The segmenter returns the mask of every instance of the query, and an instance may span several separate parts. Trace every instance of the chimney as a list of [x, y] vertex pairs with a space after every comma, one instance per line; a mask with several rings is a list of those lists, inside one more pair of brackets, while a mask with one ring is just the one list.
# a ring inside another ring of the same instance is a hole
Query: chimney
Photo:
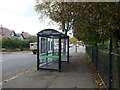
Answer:
[[2, 24], [0, 28], [2, 29], [1, 35], [2, 34], [3, 37], [3, 28]]
[[22, 31], [22, 35], [24, 32], [25, 31]]

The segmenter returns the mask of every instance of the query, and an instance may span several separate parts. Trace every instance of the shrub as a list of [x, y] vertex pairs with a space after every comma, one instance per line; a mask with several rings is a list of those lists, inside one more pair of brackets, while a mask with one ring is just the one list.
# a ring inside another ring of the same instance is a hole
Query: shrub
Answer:
[[3, 38], [2, 41], [2, 48], [10, 49], [14, 49], [19, 48], [21, 49], [30, 47], [29, 46], [29, 43], [26, 41], [15, 38]]

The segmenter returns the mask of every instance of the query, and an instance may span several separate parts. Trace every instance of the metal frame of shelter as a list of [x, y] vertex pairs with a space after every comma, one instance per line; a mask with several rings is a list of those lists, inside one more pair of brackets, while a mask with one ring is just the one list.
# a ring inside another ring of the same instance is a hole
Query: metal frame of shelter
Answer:
[[66, 35], [62, 33], [57, 31], [58, 30], [50, 29], [45, 29], [37, 33], [37, 70], [43, 69], [46, 70], [54, 70], [61, 71], [61, 67], [62, 63], [60, 62], [68, 62], [69, 64], [69, 36]]

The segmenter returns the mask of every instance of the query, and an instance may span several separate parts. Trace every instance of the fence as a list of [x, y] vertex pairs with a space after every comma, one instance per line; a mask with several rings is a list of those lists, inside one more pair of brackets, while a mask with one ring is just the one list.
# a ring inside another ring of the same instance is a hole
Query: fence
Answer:
[[[110, 51], [110, 47], [100, 46], [99, 47], [93, 46], [86, 46], [86, 51], [90, 57], [97, 71], [103, 80], [106, 85], [107, 88], [116, 88], [117, 86], [117, 89], [120, 84], [120, 83], [118, 79], [120, 79], [120, 78], [117, 77], [120, 77], [119, 72], [120, 72], [119, 68], [120, 68], [119, 62], [120, 64], [120, 55], [115, 53], [114, 52], [114, 48], [111, 53]], [[120, 48], [118, 48], [118, 53], [120, 53]], [[115, 61], [119, 61], [118, 62], [116, 65]], [[113, 72], [117, 72], [118, 75], [117, 75]], [[120, 42], [119, 45], [120, 47]]]

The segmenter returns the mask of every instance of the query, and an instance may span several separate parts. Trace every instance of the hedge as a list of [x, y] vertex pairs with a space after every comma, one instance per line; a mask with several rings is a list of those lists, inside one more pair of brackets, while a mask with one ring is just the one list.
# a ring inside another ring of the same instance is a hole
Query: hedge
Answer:
[[10, 49], [14, 49], [18, 48], [22, 49], [25, 48], [29, 48], [29, 42], [24, 40], [22, 40], [15, 38], [3, 38], [2, 41], [2, 48]]

